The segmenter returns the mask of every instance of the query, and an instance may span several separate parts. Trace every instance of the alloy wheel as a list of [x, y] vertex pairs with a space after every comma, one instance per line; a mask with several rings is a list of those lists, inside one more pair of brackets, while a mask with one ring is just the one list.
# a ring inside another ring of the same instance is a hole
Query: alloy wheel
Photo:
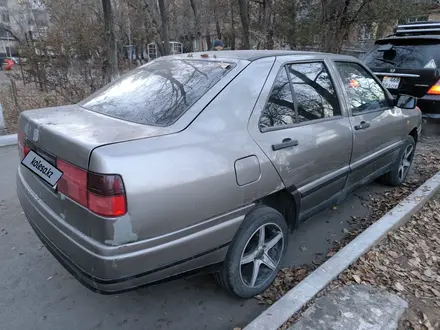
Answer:
[[268, 223], [261, 226], [253, 233], [247, 242], [242, 253], [240, 261], [240, 274], [242, 282], [249, 287], [257, 287], [266, 281], [272, 276], [281, 260], [285, 244], [284, 243], [284, 236], [280, 227], [276, 224], [272, 223]]
[[410, 168], [413, 156], [414, 149], [413, 145], [408, 145], [403, 154], [398, 171], [398, 177], [400, 181], [404, 180]]

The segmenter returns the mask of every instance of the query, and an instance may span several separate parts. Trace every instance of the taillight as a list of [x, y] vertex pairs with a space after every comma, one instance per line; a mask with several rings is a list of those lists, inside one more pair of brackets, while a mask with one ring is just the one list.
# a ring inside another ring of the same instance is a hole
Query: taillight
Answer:
[[122, 179], [119, 175], [105, 175], [92, 173], [88, 173], [88, 183], [87, 187], [88, 191], [88, 207], [93, 212], [105, 216], [120, 216], [126, 214], [126, 202], [124, 185]]
[[97, 214], [108, 217], [115, 217], [124, 215], [127, 211], [126, 202], [125, 190], [122, 178], [118, 175], [97, 174], [86, 171], [62, 160], [57, 159], [57, 167], [64, 173], [58, 184], [58, 191], [68, 197]]
[[59, 159], [57, 161], [57, 168], [64, 173], [58, 183], [58, 191], [67, 196], [73, 200], [86, 207], [88, 207], [87, 194], [87, 171], [70, 164]]
[[22, 132], [18, 132], [18, 137], [17, 135], [18, 143], [19, 155], [21, 160], [23, 160], [26, 155], [28, 154], [30, 149], [26, 146], [24, 133]]
[[429, 90], [427, 94], [434, 95], [440, 95], [440, 80], [436, 82], [437, 83], [433, 85]]

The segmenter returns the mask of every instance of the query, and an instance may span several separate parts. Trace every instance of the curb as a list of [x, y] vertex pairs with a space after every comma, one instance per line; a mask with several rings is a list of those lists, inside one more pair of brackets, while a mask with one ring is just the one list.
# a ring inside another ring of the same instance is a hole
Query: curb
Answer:
[[329, 283], [375, 245], [379, 242], [392, 230], [405, 224], [411, 217], [414, 214], [424, 206], [440, 187], [440, 171], [423, 184], [414, 192], [381, 218], [369, 227], [352, 241], [317, 269], [308, 276], [249, 324], [242, 330], [276, 330], [286, 322], [291, 316], [297, 312]]
[[12, 134], [10, 135], [6, 135], [0, 136], [0, 147], [8, 146], [17, 144], [17, 134]]

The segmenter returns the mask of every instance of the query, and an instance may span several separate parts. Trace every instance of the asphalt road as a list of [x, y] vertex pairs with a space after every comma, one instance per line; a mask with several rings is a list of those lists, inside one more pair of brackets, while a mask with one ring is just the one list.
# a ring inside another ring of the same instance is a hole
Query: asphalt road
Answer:
[[[46, 330], [95, 329], [140, 329], [195, 330], [202, 329], [219, 330], [243, 327], [259, 314], [264, 308], [253, 299], [245, 301], [229, 296], [219, 288], [211, 276], [207, 275], [192, 277], [145, 288], [115, 296], [105, 296], [93, 293], [77, 282], [48, 252], [39, 241], [27, 223], [16, 196], [15, 187], [15, 174], [18, 161], [17, 147], [0, 147], [0, 330], [42, 329]], [[372, 184], [358, 191], [337, 207], [322, 213], [310, 220], [291, 236], [285, 266], [310, 264], [317, 253], [326, 254], [331, 242], [342, 237], [344, 228], [350, 228], [346, 221], [352, 216], [364, 216], [369, 212], [361, 198], [386, 189], [376, 184]]]

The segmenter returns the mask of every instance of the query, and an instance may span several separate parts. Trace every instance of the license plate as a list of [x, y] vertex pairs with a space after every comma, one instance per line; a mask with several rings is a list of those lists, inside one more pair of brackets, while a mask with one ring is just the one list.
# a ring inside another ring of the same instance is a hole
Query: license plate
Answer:
[[24, 166], [37, 175], [45, 181], [52, 186], [55, 186], [63, 174], [63, 173], [43, 158], [33, 151], [31, 150], [23, 160], [22, 163]]
[[386, 77], [385, 75], [382, 82], [385, 88], [390, 89], [398, 89], [398, 88], [400, 84], [401, 78], [397, 77]]

